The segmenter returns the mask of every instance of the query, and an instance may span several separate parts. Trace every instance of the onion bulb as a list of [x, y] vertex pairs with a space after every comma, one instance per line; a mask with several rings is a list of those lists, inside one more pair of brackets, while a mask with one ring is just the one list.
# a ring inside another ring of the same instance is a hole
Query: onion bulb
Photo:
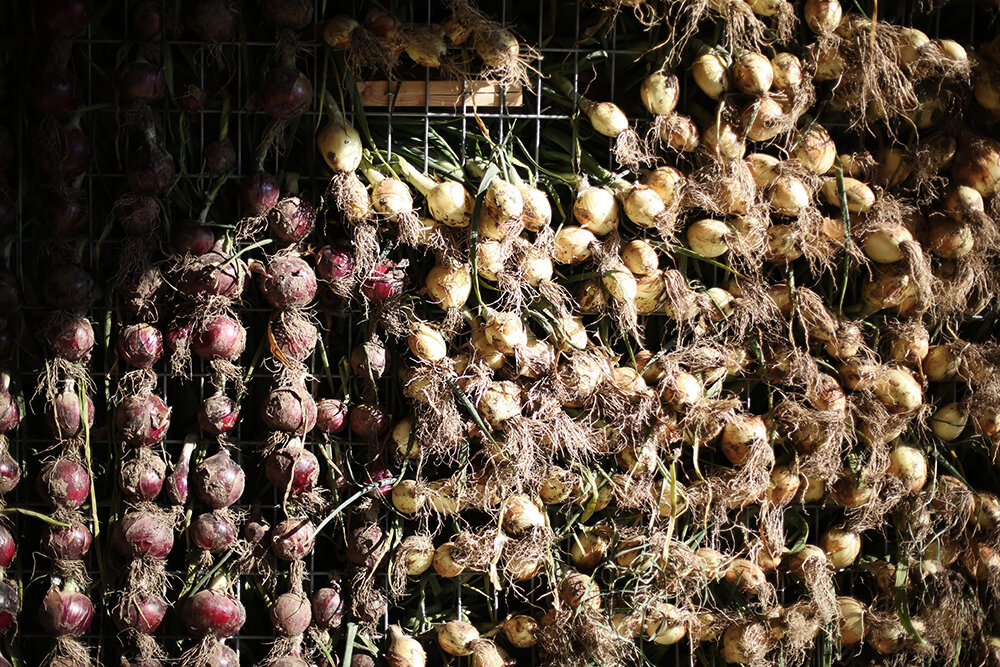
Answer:
[[391, 499], [395, 508], [404, 514], [416, 514], [423, 506], [426, 500], [426, 496], [423, 491], [419, 488], [417, 482], [413, 480], [402, 480], [394, 486], [391, 493]]
[[436, 572], [441, 576], [447, 578], [453, 578], [458, 576], [464, 572], [464, 566], [457, 562], [454, 558], [453, 552], [455, 545], [452, 541], [443, 544], [436, 549], [432, 560], [432, 564]]
[[514, 354], [516, 348], [524, 346], [528, 343], [527, 333], [519, 312], [492, 311], [488, 314], [483, 330], [487, 340], [490, 344], [502, 353], [506, 355]]
[[524, 615], [514, 615], [504, 620], [501, 625], [505, 636], [512, 645], [518, 648], [532, 648], [537, 642], [537, 634], [539, 627], [538, 622], [530, 616]]
[[640, 88], [640, 96], [643, 104], [652, 115], [665, 116], [673, 113], [677, 105], [679, 94], [679, 82], [675, 75], [662, 72], [655, 72], [644, 79]]
[[680, 190], [685, 178], [682, 172], [675, 168], [663, 165], [645, 174], [642, 182], [658, 194], [665, 205], [669, 206], [680, 197]]
[[696, 84], [708, 96], [714, 100], [719, 100], [727, 91], [729, 87], [729, 73], [726, 61], [723, 57], [713, 52], [707, 52], [698, 57], [691, 66], [691, 71]]
[[[824, 174], [830, 171], [833, 167], [837, 157], [836, 145], [826, 130], [818, 125], [813, 125], [806, 133], [799, 138], [794, 152], [796, 160], [806, 169], [815, 174]], [[839, 198], [836, 203], [839, 207]]]
[[674, 150], [681, 152], [692, 152], [700, 146], [700, 135], [698, 127], [690, 117], [676, 113], [668, 117], [667, 122], [663, 123], [660, 129], [660, 140]]
[[803, 77], [802, 64], [798, 57], [791, 53], [783, 52], [775, 55], [771, 62], [773, 74], [773, 86], [779, 90], [784, 91], [796, 90], [802, 85]]
[[864, 638], [866, 629], [865, 624], [866, 607], [859, 601], [851, 597], [839, 597], [837, 601], [839, 610], [840, 640], [842, 645], [852, 645], [861, 642]]
[[468, 266], [462, 265], [451, 267], [441, 264], [437, 264], [428, 271], [425, 281], [425, 286], [429, 299], [444, 310], [462, 307], [466, 302], [471, 292], [472, 283], [470, 270]]
[[627, 269], [637, 276], [642, 276], [651, 274], [657, 271], [659, 262], [656, 250], [650, 243], [642, 239], [635, 239], [627, 244], [622, 251], [622, 259]]
[[601, 605], [600, 590], [597, 583], [589, 576], [581, 573], [575, 573], [569, 575], [563, 580], [559, 590], [560, 599], [571, 609], [587, 608], [595, 610], [600, 609]]
[[638, 226], [644, 228], [655, 228], [666, 212], [666, 203], [653, 188], [642, 184], [636, 184], [624, 193], [624, 207], [627, 217]]
[[676, 606], [666, 603], [660, 603], [646, 614], [645, 629], [647, 638], [657, 644], [665, 646], [676, 644], [687, 635], [687, 627], [685, 621], [680, 611]]
[[316, 140], [319, 151], [332, 171], [339, 172], [353, 172], [359, 167], [362, 156], [362, 145], [359, 133], [345, 119], [337, 106], [330, 103], [330, 119], [324, 127], [317, 133]]
[[[875, 194], [865, 183], [853, 178], [845, 177], [843, 181], [848, 210], [852, 213], [864, 213], [869, 211], [875, 203]], [[833, 206], [840, 206], [841, 202], [838, 182], [837, 178], [828, 178], [823, 182], [822, 191], [826, 201]]]
[[867, 233], [862, 241], [862, 248], [866, 255], [875, 262], [885, 264], [893, 263], [903, 260], [906, 256], [901, 248], [902, 244], [916, 242], [910, 230], [901, 224], [890, 222]]
[[592, 254], [591, 246], [597, 241], [595, 234], [589, 230], [578, 226], [564, 226], [556, 233], [553, 241], [555, 246], [554, 258], [557, 263], [576, 265], [590, 258]]
[[803, 10], [806, 23], [813, 32], [819, 34], [828, 34], [836, 30], [841, 21], [843, 13], [839, 0], [807, 0]]
[[584, 185], [580, 190], [574, 203], [573, 210], [574, 217], [581, 227], [599, 236], [603, 236], [617, 228], [619, 220], [618, 207], [617, 201], [614, 195], [606, 189]]
[[606, 137], [615, 138], [630, 128], [628, 118], [618, 106], [611, 102], [596, 103], [581, 97], [579, 101], [581, 108], [587, 116], [596, 132]]
[[421, 323], [409, 334], [407, 342], [412, 353], [421, 360], [432, 362], [440, 361], [447, 356], [447, 344], [442, 334], [428, 325]]
[[724, 455], [733, 465], [742, 466], [749, 458], [751, 453], [755, 448], [767, 443], [768, 436], [766, 424], [759, 416], [744, 413], [736, 415], [726, 423], [720, 438], [720, 446]]
[[959, 403], [953, 402], [942, 406], [929, 418], [929, 424], [932, 430], [938, 437], [947, 442], [957, 439], [965, 429], [969, 419], [968, 411]]
[[551, 203], [546, 193], [540, 189], [532, 188], [522, 184], [518, 186], [522, 196], [522, 212], [521, 221], [524, 228], [529, 231], [536, 232], [549, 226], [552, 219], [552, 212]]
[[810, 194], [804, 183], [798, 178], [789, 174], [783, 174], [776, 177], [771, 185], [769, 194], [772, 210], [778, 215], [788, 217], [797, 217], [810, 205]]
[[769, 141], [779, 135], [785, 128], [786, 114], [780, 103], [771, 98], [762, 98], [747, 106], [741, 116], [742, 123], [748, 138], [754, 141]]
[[501, 525], [504, 531], [513, 536], [523, 535], [534, 529], [543, 528], [545, 524], [545, 518], [538, 506], [527, 496], [522, 494], [516, 494], [509, 497], [504, 504], [501, 519]]
[[725, 662], [732, 664], [747, 664], [756, 662], [762, 653], [769, 649], [769, 632], [764, 623], [753, 623], [751, 624], [735, 624], [728, 627], [723, 635], [721, 654]]
[[729, 122], [711, 122], [705, 129], [702, 135], [702, 143], [716, 156], [730, 160], [740, 160], [745, 156], [746, 145], [740, 132]]
[[505, 421], [521, 414], [521, 390], [515, 383], [508, 381], [501, 381], [492, 383], [481, 396], [477, 406], [484, 420], [492, 426], [498, 426]]
[[915, 493], [921, 490], [927, 482], [928, 471], [926, 459], [919, 450], [911, 446], [899, 443], [892, 451], [890, 457], [890, 464], [887, 473], [900, 481], [908, 493]]
[[474, 642], [480, 638], [480, 634], [476, 628], [468, 622], [455, 620], [446, 622], [439, 627], [437, 633], [438, 642], [441, 648], [447, 653], [454, 656], [466, 656], [471, 655], [473, 650], [472, 646]]
[[912, 412], [919, 408], [923, 403], [922, 387], [913, 374], [902, 368], [884, 368], [879, 371], [872, 384], [872, 390], [876, 396], [890, 412], [896, 414]]
[[820, 547], [825, 551], [830, 562], [835, 570], [843, 569], [854, 563], [860, 553], [861, 547], [861, 536], [858, 532], [846, 529], [833, 527], [827, 530], [820, 539]]
[[400, 165], [406, 178], [424, 195], [429, 213], [434, 220], [449, 227], [462, 228], [469, 226], [475, 201], [462, 184], [453, 180], [447, 180], [439, 182], [420, 172], [404, 161], [400, 160]]
[[613, 300], [619, 303], [629, 305], [634, 305], [637, 293], [637, 282], [635, 276], [625, 268], [613, 268], [604, 272], [602, 280], [602, 284], [609, 295]]
[[768, 187], [777, 179], [780, 160], [773, 156], [762, 153], [754, 153], [747, 156], [745, 160], [748, 168], [758, 189], [764, 189]]
[[725, 222], [709, 219], [703, 219], [693, 223], [687, 230], [686, 237], [689, 247], [695, 252], [707, 258], [716, 258], [726, 253], [729, 249], [727, 241], [732, 237], [733, 232]]
[[484, 199], [484, 205], [499, 221], [504, 222], [512, 220], [520, 220], [524, 211], [524, 200], [520, 189], [514, 185], [500, 178], [494, 178], [488, 187]]
[[745, 94], [759, 98], [770, 90], [773, 82], [774, 74], [770, 59], [762, 54], [750, 52], [740, 55], [734, 62], [732, 68], [732, 78], [737, 88]]
[[586, 570], [593, 570], [605, 557], [611, 545], [612, 531], [606, 527], [601, 526], [587, 527], [572, 537], [570, 548], [570, 559], [574, 566]]
[[391, 625], [388, 630], [389, 634], [389, 645], [385, 653], [386, 662], [393, 667], [426, 667], [426, 654], [420, 642], [404, 633], [399, 625]]

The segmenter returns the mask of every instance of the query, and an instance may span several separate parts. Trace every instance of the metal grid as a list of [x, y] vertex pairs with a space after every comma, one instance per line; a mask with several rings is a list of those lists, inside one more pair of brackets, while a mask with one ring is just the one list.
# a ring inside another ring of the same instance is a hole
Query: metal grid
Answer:
[[[101, 22], [112, 23], [113, 12], [121, 12], [122, 35], [110, 36], [90, 29], [76, 40], [73, 61], [86, 93], [84, 123], [94, 148], [95, 161], [85, 181], [91, 210], [85, 266], [96, 267], [114, 253], [120, 240], [115, 235], [103, 236], [110, 197], [122, 190], [123, 174], [105, 159], [109, 136], [104, 131], [118, 122], [115, 107], [98, 108], [105, 100], [94, 95], [108, 75], [98, 67], [102, 51], [121, 45], [128, 36], [128, 2], [111, 1]], [[37, 526], [16, 514], [10, 519], [19, 538], [18, 578], [27, 583], [16, 642], [24, 664], [34, 664], [50, 644], [33, 619], [44, 588], [45, 561], [34, 562], [30, 556], [37, 542]], [[583, 46], [565, 47], [549, 46], [546, 38], [552, 15], [572, 16], [574, 36], [579, 44], [582, 8], [580, 3], [537, 3], [537, 16], [513, 16], [514, 0], [481, 3], [485, 10], [505, 21], [514, 19], [523, 38], [533, 43], [546, 61], [572, 59], [574, 87], [580, 83], [581, 58], [592, 50]], [[242, 57], [255, 52], [251, 59], [259, 63], [274, 44], [268, 41], [244, 41], [240, 46], [224, 46], [224, 53], [235, 58], [231, 131], [238, 158], [236, 171], [226, 189], [233, 191], [238, 180], [252, 170], [255, 149], [254, 122], [261, 115], [248, 112], [241, 106], [257, 81], [247, 81]], [[532, 123], [534, 131], [534, 159], [538, 163], [545, 123], [569, 121], [569, 112], [550, 105], [542, 92], [543, 77], [538, 74], [522, 108], [476, 112], [502, 139], [513, 123]], [[456, 110], [411, 109], [365, 110], [370, 124], [382, 123], [390, 154], [394, 146], [394, 122], [422, 118], [425, 131], [423, 169], [428, 170], [430, 147], [427, 134], [433, 120], [455, 121], [461, 130], [460, 155], [466, 156], [467, 134], [475, 127], [472, 109], [465, 105]], [[23, 468], [22, 482], [8, 503], [45, 512], [32, 488], [39, 467], [36, 453], [52, 444], [37, 416], [29, 416], [11, 441]], [[259, 457], [247, 455], [260, 445], [262, 431], [255, 415], [267, 383], [266, 376], [258, 376], [242, 405], [243, 421], [232, 440], [240, 445], [238, 460], [247, 472], [248, 497], [262, 474]], [[304, 52], [298, 56], [297, 65], [315, 80], [322, 71], [323, 43], [315, 40], [326, 17], [342, 11], [361, 18], [368, 4], [352, 0], [351, 7], [316, 0], [313, 25], [302, 32]], [[28, 286], [37, 276], [30, 260], [39, 252], [40, 239], [25, 236], [23, 244], [17, 244], [15, 268], [27, 292], [21, 336], [33, 336], [42, 309], [30, 297]], [[291, 150], [305, 153], [310, 170], [302, 174], [303, 190], [315, 200], [322, 194], [328, 176], [311, 140], [292, 147], [283, 155], [272, 153], [266, 166], [271, 173], [283, 173]], [[204, 383], [211, 377], [205, 366], [197, 365], [191, 382], [181, 383], [158, 371], [158, 392], [174, 409], [176, 401], [203, 400], [210, 392]], [[325, 337], [331, 362], [353, 349], [359, 315], [347, 312], [324, 314], [330, 327]], [[262, 657], [268, 641], [266, 613], [262, 625], [249, 621], [244, 632], [226, 643], [247, 656]], [[619, 31], [615, 25], [605, 38], [611, 91], [616, 89], [618, 59], [640, 59], [646, 49], [619, 45]], [[191, 152], [196, 157], [211, 139], [221, 111], [216, 104], [188, 116], [197, 145]], [[440, 20], [442, 9], [437, 2], [392, 2], [392, 11], [405, 20]], [[39, 360], [29, 345], [21, 344], [14, 362], [26, 397], [32, 393]], [[89, 639], [99, 639], [107, 650], [102, 656], [109, 665], [118, 650], [113, 627], [102, 613], [103, 606], [94, 594], [98, 614]], [[308, 590], [320, 587], [331, 574], [329, 554], [322, 549], [310, 556]], [[171, 461], [175, 460], [190, 424], [180, 423], [181, 409], [176, 409], [165, 447]], [[119, 322], [104, 300], [91, 315], [96, 324], [112, 317], [113, 329], [97, 336], [113, 341]], [[89, 559], [92, 576], [98, 576], [99, 544], [107, 560], [109, 526], [104, 525]], [[163, 642], [187, 636], [172, 614], [156, 636]], [[198, 82], [204, 87], [214, 54], [202, 50], [196, 59]], [[330, 395], [316, 354], [310, 364], [315, 378], [311, 385], [318, 395]], [[107, 370], [114, 352], [99, 344], [90, 367], [95, 371]], [[976, 43], [983, 20], [981, 12], [970, 9], [967, 43]], [[269, 312], [267, 308], [243, 308], [240, 314], [249, 330]], [[18, 198], [36, 197], [28, 173], [22, 173], [17, 184]], [[99, 490], [115, 486], [110, 465], [95, 473]], [[99, 387], [97, 427], [111, 420]], [[173, 124], [181, 114], [169, 102], [156, 111]], [[318, 102], [301, 118], [304, 125], [316, 126], [320, 116]], [[171, 565], [183, 563], [183, 537], [178, 536]], [[675, 663], [696, 660], [678, 645], [672, 654]], [[454, 603], [457, 615], [464, 614], [462, 585], [458, 586]], [[14, 8], [15, 24], [28, 25], [25, 7]], [[14, 39], [23, 54], [31, 50], [23, 43], [31, 36], [27, 31]], [[199, 47], [194, 41], [171, 41], [171, 49]], [[931, 37], [940, 33], [941, 11], [932, 18]], [[263, 604], [252, 594], [245, 601], [248, 611]], [[811, 529], [819, 531], [822, 515], [813, 511]], [[605, 166], [614, 172], [617, 168], [609, 147]], [[100, 504], [102, 521], [111, 513], [110, 502]], [[844, 572], [839, 579], [849, 587], [853, 585], [853, 574]], [[21, 125], [25, 116], [22, 101], [16, 121]], [[250, 345], [242, 361], [246, 364], [254, 351]], [[278, 507], [278, 498], [271, 497], [270, 511]], [[22, 155], [28, 151], [26, 140], [19, 143]], [[108, 275], [95, 274], [95, 278], [106, 284]], [[383, 624], [388, 625], [391, 612], [387, 607]], [[424, 80], [429, 84], [434, 75], [427, 70]], [[99, 429], [94, 440], [95, 449], [100, 447]], [[23, 226], [39, 223], [22, 217]], [[348, 119], [355, 120], [353, 110], [347, 109]], [[114, 375], [108, 389], [114, 393]], [[199, 175], [198, 186], [208, 183]]]

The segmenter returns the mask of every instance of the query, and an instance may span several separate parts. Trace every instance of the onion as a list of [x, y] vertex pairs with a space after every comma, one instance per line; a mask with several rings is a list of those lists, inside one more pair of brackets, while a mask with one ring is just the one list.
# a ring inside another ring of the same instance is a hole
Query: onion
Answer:
[[723, 576], [726, 582], [734, 586], [744, 594], [753, 595], [759, 595], [767, 585], [766, 575], [762, 568], [752, 561], [745, 559], [735, 559], [730, 563]]
[[601, 606], [601, 592], [597, 583], [589, 575], [574, 573], [564, 577], [559, 589], [560, 600], [571, 609], [585, 609], [598, 610]]
[[745, 94], [756, 97], [760, 97], [769, 91], [772, 85], [774, 72], [770, 61], [764, 54], [749, 52], [738, 56], [732, 65], [732, 75], [733, 81], [738, 89]]
[[714, 100], [718, 100], [727, 92], [729, 85], [729, 76], [728, 65], [723, 57], [713, 52], [708, 52], [699, 56], [691, 66], [692, 75], [699, 88], [708, 96]]
[[662, 72], [655, 72], [644, 79], [640, 88], [640, 96], [643, 104], [651, 114], [665, 116], [673, 113], [677, 105], [679, 94], [679, 81], [675, 75]]
[[420, 488], [417, 482], [413, 480], [401, 480], [393, 487], [391, 495], [392, 502], [396, 509], [402, 513], [411, 515], [417, 513], [423, 506], [426, 500], [426, 495]]
[[700, 144], [700, 135], [698, 127], [690, 117], [675, 113], [669, 117], [667, 122], [663, 124], [660, 130], [660, 139], [671, 148], [677, 151], [689, 152], [697, 149]]
[[[814, 124], [806, 133], [799, 138], [794, 152], [796, 160], [805, 168], [814, 174], [825, 174], [832, 169], [837, 157], [836, 147], [828, 132], [822, 127]], [[834, 205], [839, 206], [839, 197]]]
[[425, 324], [418, 324], [410, 333], [407, 340], [409, 348], [414, 355], [423, 361], [436, 362], [444, 359], [447, 355], [447, 343], [441, 333]]
[[682, 188], [685, 178], [682, 172], [675, 168], [664, 165], [646, 173], [643, 179], [644, 184], [657, 193], [665, 205], [669, 206], [680, 197]]
[[787, 217], [797, 217], [810, 205], [810, 194], [804, 183], [797, 177], [787, 174], [783, 174], [776, 177], [771, 184], [769, 196], [772, 209], [776, 214]]
[[148, 324], [134, 324], [123, 329], [119, 337], [117, 348], [119, 353], [128, 364], [137, 368], [148, 368], [158, 361], [162, 354], [162, 335], [158, 329]]
[[492, 426], [498, 426], [508, 419], [512, 418], [521, 414], [521, 390], [515, 383], [508, 381], [502, 381], [492, 383], [482, 395], [477, 406], [484, 420]]
[[554, 241], [555, 249], [554, 258], [557, 263], [576, 265], [590, 258], [592, 252], [591, 245], [596, 243], [596, 236], [590, 230], [575, 226], [564, 226], [555, 234]]
[[746, 149], [744, 138], [734, 125], [728, 122], [722, 121], [709, 124], [702, 133], [702, 144], [717, 157], [732, 160], [739, 160], [744, 157]]
[[833, 32], [840, 24], [843, 12], [839, 0], [807, 0], [803, 10], [806, 23], [813, 32], [819, 34], [827, 34]]
[[926, 459], [919, 450], [911, 446], [899, 443], [892, 451], [888, 473], [900, 481], [909, 493], [915, 493], [921, 490], [926, 483], [928, 473]]
[[770, 141], [786, 130], [786, 114], [780, 103], [771, 98], [762, 98], [746, 107], [741, 116], [741, 122], [746, 132], [748, 138], [754, 141]]
[[75, 584], [71, 582], [65, 585], [61, 591], [53, 584], [44, 597], [39, 612], [39, 621], [44, 631], [53, 638], [67, 638], [78, 637], [86, 633], [89, 629], [94, 616], [94, 608], [90, 599], [82, 593], [77, 592]]
[[273, 627], [278, 634], [288, 637], [293, 637], [304, 634], [312, 621], [312, 607], [309, 599], [302, 593], [286, 592], [276, 598], [270, 610], [270, 616]]
[[86, 468], [74, 461], [67, 459], [57, 459], [44, 465], [36, 479], [36, 488], [41, 498], [48, 504], [54, 507], [72, 509], [79, 508], [88, 498], [91, 486], [91, 480]]
[[[844, 177], [844, 193], [846, 197], [848, 211], [852, 213], [864, 213], [869, 211], [875, 203], [875, 194], [866, 184], [854, 178]], [[823, 182], [822, 192], [827, 202], [834, 206], [840, 206], [840, 197], [839, 186], [836, 178], [828, 178]]]
[[331, 170], [335, 172], [353, 172], [359, 167], [362, 156], [362, 145], [359, 132], [349, 124], [336, 106], [331, 105], [331, 112], [329, 122], [316, 134], [316, 141], [318, 149]]
[[614, 300], [620, 303], [631, 306], [634, 310], [634, 304], [637, 292], [637, 283], [634, 275], [623, 267], [609, 269], [603, 273], [602, 283], [609, 296]]
[[923, 403], [923, 397], [921, 385], [909, 371], [901, 368], [881, 368], [873, 383], [872, 389], [877, 397], [889, 411], [896, 414], [912, 412], [920, 407]]
[[627, 244], [622, 251], [622, 259], [625, 266], [630, 272], [638, 276], [642, 276], [657, 273], [659, 260], [656, 250], [653, 245], [646, 241], [641, 239], [635, 239]]
[[610, 102], [595, 103], [582, 97], [579, 101], [581, 108], [587, 116], [596, 132], [604, 136], [614, 138], [630, 128], [628, 118], [618, 106]]
[[802, 64], [798, 57], [791, 53], [786, 52], [782, 52], [775, 55], [771, 62], [773, 74], [773, 83], [774, 87], [782, 91], [796, 90], [802, 85], [803, 79], [803, 75]]
[[438, 182], [420, 172], [403, 160], [399, 160], [400, 165], [407, 179], [425, 196], [428, 210], [435, 221], [450, 227], [461, 228], [468, 227], [470, 223], [475, 201], [462, 184], [456, 181], [450, 180]]
[[471, 292], [471, 273], [469, 267], [465, 265], [451, 267], [441, 264], [437, 264], [428, 271], [425, 281], [425, 286], [430, 300], [443, 309], [461, 308], [466, 302]]
[[725, 222], [709, 219], [703, 219], [693, 223], [687, 230], [686, 237], [689, 246], [695, 252], [707, 258], [716, 258], [728, 252], [729, 248], [727, 242], [733, 235], [733, 231]]
[[405, 634], [398, 625], [391, 625], [388, 630], [389, 636], [389, 644], [384, 655], [389, 667], [426, 667], [426, 654], [419, 641]]
[[439, 645], [446, 653], [456, 656], [467, 656], [473, 653], [473, 643], [480, 639], [480, 634], [472, 624], [456, 620], [447, 622], [438, 627], [437, 636]]
[[455, 578], [464, 572], [464, 566], [456, 561], [453, 555], [453, 551], [456, 545], [452, 542], [447, 542], [436, 549], [432, 560], [432, 564], [436, 572], [441, 576], [447, 578]]
[[246, 619], [245, 609], [238, 599], [222, 591], [209, 588], [197, 592], [188, 599], [181, 609], [180, 616], [182, 623], [193, 633], [200, 636], [207, 635], [223, 638], [235, 635], [243, 625]]
[[548, 197], [544, 191], [523, 185], [518, 186], [522, 196], [523, 206], [521, 221], [525, 230], [536, 232], [548, 227], [552, 219], [552, 208]]
[[1000, 142], [991, 139], [977, 138], [976, 141], [962, 148], [952, 161], [951, 174], [956, 184], [968, 186], [976, 190], [984, 197], [990, 197], [1000, 189]]
[[588, 186], [584, 185], [580, 190], [574, 203], [573, 211], [574, 217], [581, 227], [599, 236], [604, 236], [618, 227], [618, 205], [614, 195], [606, 189]]
[[827, 530], [820, 539], [820, 546], [825, 552], [831, 564], [835, 570], [841, 570], [851, 565], [857, 558], [861, 549], [861, 535], [855, 531], [835, 527]]
[[666, 204], [655, 189], [645, 185], [637, 184], [625, 191], [623, 203], [626, 215], [634, 223], [640, 227], [647, 228], [655, 228], [666, 213]]
[[660, 603], [647, 613], [644, 626], [647, 638], [657, 644], [666, 646], [675, 644], [682, 640], [687, 634], [687, 627], [681, 612], [676, 606], [666, 603]]
[[967, 256], [975, 247], [975, 234], [972, 227], [966, 223], [943, 219], [939, 216], [932, 216], [930, 220], [928, 239], [928, 248], [934, 255], [946, 259], [957, 259]]
[[733, 465], [742, 466], [748, 459], [753, 450], [768, 440], [767, 428], [764, 422], [760, 417], [749, 414], [742, 414], [736, 416], [725, 424], [720, 440], [720, 446], [724, 455]]
[[912, 234], [906, 227], [901, 224], [888, 223], [866, 234], [862, 242], [862, 247], [866, 255], [875, 262], [885, 264], [897, 262], [903, 260], [906, 256], [902, 249], [902, 244], [915, 242]]
[[[901, 651], [910, 635], [897, 618], [893, 617], [889, 620], [871, 625], [866, 633], [866, 642], [877, 652], [881, 654], [895, 654]], [[922, 621], [918, 618], [912, 618], [911, 622], [916, 632], [922, 635], [925, 629]]]
[[511, 496], [505, 501], [501, 521], [501, 525], [504, 531], [511, 535], [518, 536], [527, 533], [536, 528], [541, 528], [545, 526], [545, 517], [535, 503], [526, 495], [516, 494]]

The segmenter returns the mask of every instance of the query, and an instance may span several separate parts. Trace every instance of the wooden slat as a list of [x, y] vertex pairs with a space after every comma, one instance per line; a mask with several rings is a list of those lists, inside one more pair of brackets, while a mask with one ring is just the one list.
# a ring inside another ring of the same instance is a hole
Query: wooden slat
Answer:
[[[393, 99], [395, 107], [425, 107], [425, 98], [429, 97], [429, 106], [454, 108], [463, 105], [462, 82], [454, 81], [411, 81], [391, 82], [396, 88], [395, 94], [390, 94], [390, 81], [364, 81], [357, 84], [362, 103], [366, 106], [379, 107], [387, 107]], [[467, 82], [468, 92], [464, 95], [467, 105], [483, 108], [500, 106], [503, 94], [499, 86], [485, 82]], [[506, 105], [513, 107], [521, 106], [523, 102], [522, 90], [519, 86], [506, 90]]]

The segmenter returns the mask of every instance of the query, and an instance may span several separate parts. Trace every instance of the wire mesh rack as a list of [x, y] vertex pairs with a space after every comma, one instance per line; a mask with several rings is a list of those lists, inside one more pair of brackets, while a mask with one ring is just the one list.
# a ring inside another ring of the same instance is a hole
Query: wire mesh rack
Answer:
[[[275, 43], [247, 0], [237, 41], [208, 49], [180, 28], [157, 49], [171, 84], [165, 99], [151, 108], [166, 142], [185, 147], [175, 158], [179, 167], [178, 197], [164, 208], [165, 227], [196, 215], [211, 187], [221, 185], [208, 219], [222, 229], [244, 216], [236, 191], [239, 181], [256, 170], [261, 139], [270, 121], [245, 107], [274, 51]], [[139, 51], [130, 31], [128, 1], [95, 2], [95, 21], [73, 41], [71, 67], [83, 85], [82, 121], [93, 148], [94, 161], [81, 183], [91, 216], [78, 246], [84, 264], [101, 284], [107, 285], [123, 240], [110, 215], [115, 198], [127, 187], [120, 157], [128, 154], [128, 141], [121, 129], [129, 120], [115, 96], [114, 71]], [[482, 10], [516, 26], [519, 36], [538, 51], [544, 64], [561, 63], [576, 90], [638, 110], [638, 83], [658, 57], [663, 25], [645, 31], [627, 9], [613, 16], [581, 2], [481, 2]], [[17, 129], [17, 177], [8, 176], [8, 188], [21, 213], [15, 237], [7, 247], [11, 266], [24, 290], [24, 307], [12, 324], [18, 339], [12, 367], [28, 408], [24, 422], [11, 439], [13, 452], [22, 465], [22, 481], [6, 505], [47, 513], [33, 487], [40, 464], [53, 444], [43, 423], [41, 399], [32, 399], [45, 354], [37, 339], [43, 312], [38, 288], [52, 259], [65, 256], [67, 248], [54, 248], [38, 211], [47, 191], [36, 182], [29, 158], [36, 124], [26, 109], [23, 94], [9, 98], [2, 121]], [[432, 170], [435, 134], [451, 146], [464, 168], [487, 130], [496, 144], [513, 134], [535, 166], [547, 164], [548, 128], [572, 122], [577, 114], [546, 95], [546, 76], [536, 71], [520, 105], [476, 109], [466, 101], [456, 107], [389, 107], [364, 109], [365, 122], [389, 155], [402, 150], [425, 171]], [[96, 383], [97, 420], [91, 435], [100, 527], [86, 564], [94, 581], [109, 579], [122, 567], [110, 544], [111, 520], [122, 511], [114, 473], [121, 454], [113, 439], [113, 400], [122, 369], [113, 344], [123, 320], [121, 305], [108, 289], [90, 314], [99, 341], [89, 365]], [[242, 420], [232, 439], [247, 477], [247, 490], [236, 508], [275, 517], [281, 500], [267, 484], [259, 452], [267, 432], [257, 413], [270, 381], [260, 362], [268, 355], [264, 339], [252, 333], [264, 329], [270, 310], [251, 298], [238, 311], [252, 338], [240, 363], [256, 369], [242, 403]], [[35, 555], [40, 525], [32, 518], [10, 514], [20, 553], [14, 569], [24, 588], [17, 635], [6, 637], [8, 651], [25, 665], [40, 664], [52, 643], [37, 623], [36, 611], [47, 587], [48, 561]], [[319, 98], [308, 111], [285, 127], [281, 150], [271, 150], [262, 166], [274, 174], [298, 173], [302, 195], [320, 204], [330, 176], [313, 142], [313, 132], [323, 121]], [[311, 25], [300, 32], [296, 65], [313, 80], [318, 98], [322, 86], [344, 97], [346, 116], [357, 126], [360, 121], [343, 73], [319, 38], [324, 20], [339, 12], [361, 18], [369, 3], [316, 0]], [[325, 349], [309, 359], [314, 395], [339, 397], [345, 389], [336, 370], [362, 337], [365, 314], [322, 304], [317, 310]], [[920, 15], [909, 2], [879, 3], [880, 16], [971, 45], [984, 41], [996, 23], [981, 3], [958, 3], [947, 10]], [[157, 391], [172, 409], [173, 418], [163, 449], [175, 461], [186, 436], [199, 431], [195, 416], [199, 403], [211, 393], [212, 370], [197, 360], [191, 379], [175, 379], [157, 366]], [[8, 3], [4, 9], [8, 92], [30, 88], [32, 73], [44, 58], [45, 43], [36, 42], [29, 3]], [[452, 608], [456, 617], [487, 613], [494, 623], [523, 603], [516, 593], [481, 590], [482, 577], [464, 575], [451, 585], [427, 591], [421, 583], [421, 601]], [[227, 642], [247, 665], [263, 659], [273, 638], [265, 604], [250, 586], [236, 587], [249, 613], [244, 630]], [[232, 98], [228, 129], [237, 153], [236, 165], [221, 184], [203, 171], [201, 156], [220, 131], [223, 93]], [[309, 557], [307, 590], [315, 590], [344, 569], [343, 543], [331, 532]], [[92, 593], [98, 614], [84, 642], [100, 646], [102, 664], [115, 664], [120, 648], [106, 611], [113, 598]], [[386, 5], [399, 20], [432, 23], [447, 15], [444, 3], [417, 0]], [[211, 92], [209, 104], [197, 111], [183, 111], [176, 101], [182, 94], [182, 81]], [[658, 664], [715, 660], [714, 656], [690, 653], [683, 644], [649, 655]], [[173, 612], [155, 637], [165, 645], [191, 641]], [[185, 577], [186, 535], [178, 535], [167, 567], [177, 580]], [[832, 511], [812, 506], [802, 513], [809, 530], [818, 535]], [[435, 72], [415, 67], [398, 73], [400, 79], [424, 82], [427, 101]], [[713, 267], [699, 267], [705, 285], [720, 284], [726, 276]], [[853, 591], [855, 571], [838, 573], [838, 591]], [[407, 412], [400, 396], [390, 396], [392, 415], [399, 418]], [[614, 173], [620, 170], [609, 142], [603, 166]], [[379, 627], [395, 621], [400, 609], [387, 605]], [[332, 219], [317, 241], [342, 236]], [[400, 520], [382, 515], [387, 534], [401, 530]], [[662, 323], [649, 325], [649, 337], [671, 335]], [[333, 635], [334, 651], [341, 653], [346, 627]], [[847, 142], [862, 146], [871, 137], [844, 134]], [[168, 4], [178, 26], [183, 12], [180, 2]], [[832, 657], [817, 651], [816, 660], [826, 665]], [[362, 443], [334, 442], [345, 451]], [[537, 656], [526, 652], [520, 658], [533, 665]], [[755, 399], [747, 382], [747, 407]], [[892, 539], [885, 540], [885, 554], [892, 552]], [[694, 86], [681, 85], [686, 99]], [[373, 649], [358, 640], [357, 651]], [[552, 192], [565, 202], [568, 193]]]

